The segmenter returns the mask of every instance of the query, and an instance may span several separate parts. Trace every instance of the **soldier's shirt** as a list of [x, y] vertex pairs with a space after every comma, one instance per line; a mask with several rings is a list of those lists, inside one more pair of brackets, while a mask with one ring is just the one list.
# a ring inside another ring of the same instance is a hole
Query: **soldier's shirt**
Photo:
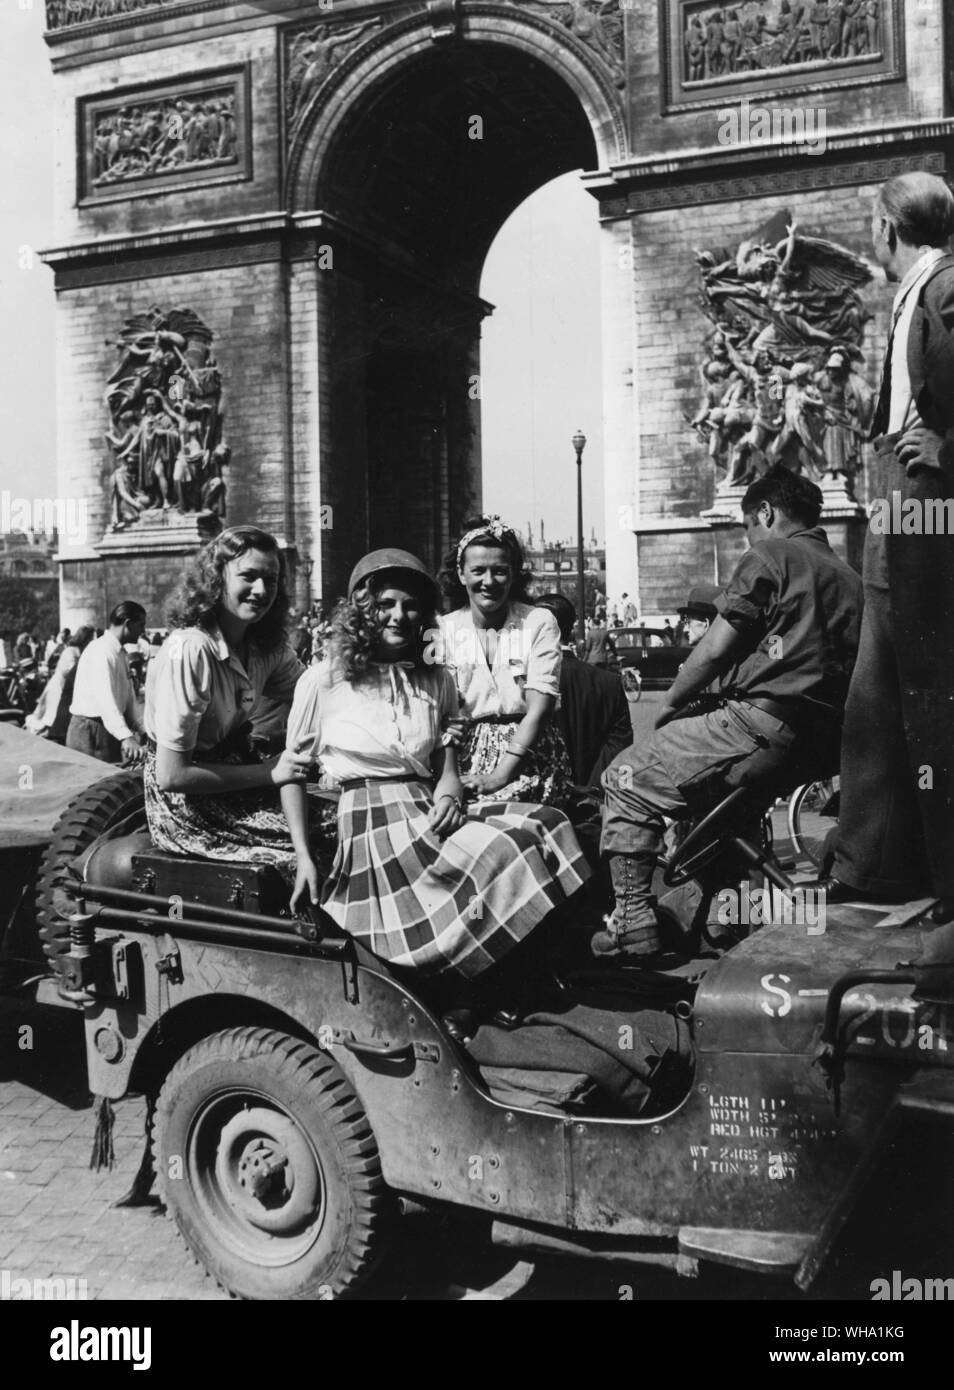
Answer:
[[764, 697], [778, 701], [798, 700], [801, 714], [817, 713], [820, 717], [843, 708], [858, 647], [862, 606], [862, 583], [858, 575], [832, 551], [823, 528], [815, 526], [781, 538], [769, 538], [758, 542], [745, 553], [723, 592], [714, 601], [723, 618], [750, 639], [751, 650], [721, 677], [719, 690], [735, 692], [741, 699]]

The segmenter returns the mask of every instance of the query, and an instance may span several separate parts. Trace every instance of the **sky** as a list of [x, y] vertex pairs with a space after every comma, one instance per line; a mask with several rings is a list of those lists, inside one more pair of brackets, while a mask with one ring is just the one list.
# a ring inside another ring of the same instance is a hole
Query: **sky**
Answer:
[[[573, 173], [542, 187], [509, 218], [489, 251], [480, 293], [497, 307], [485, 324], [482, 346], [482, 411], [485, 506], [521, 529], [544, 522], [548, 540], [575, 540], [576, 463], [570, 439], [581, 428], [589, 441], [584, 456], [584, 533], [604, 536], [601, 455], [600, 325], [597, 205]], [[0, 14], [0, 319], [4, 326], [0, 348], [0, 489], [21, 496], [56, 497], [55, 306], [52, 274], [35, 253], [59, 244], [53, 222], [53, 78], [43, 32], [42, 0], [4, 0]]]
[[484, 326], [482, 345], [483, 484], [485, 505], [522, 529], [529, 520], [544, 520], [548, 541], [576, 539], [576, 460], [570, 439], [581, 428], [588, 441], [584, 453], [584, 533], [588, 538], [593, 527], [603, 542], [602, 424], [598, 207], [575, 174], [568, 174], [541, 188], [515, 212], [501, 230], [486, 260], [480, 294], [497, 307]]
[[37, 496], [55, 495], [55, 351], [53, 275], [35, 256], [36, 249], [54, 246], [53, 209], [52, 76], [43, 31], [42, 0], [33, 0], [30, 9], [18, 8], [30, 0], [4, 0], [0, 12], [0, 324], [0, 487], [22, 495], [27, 484]]

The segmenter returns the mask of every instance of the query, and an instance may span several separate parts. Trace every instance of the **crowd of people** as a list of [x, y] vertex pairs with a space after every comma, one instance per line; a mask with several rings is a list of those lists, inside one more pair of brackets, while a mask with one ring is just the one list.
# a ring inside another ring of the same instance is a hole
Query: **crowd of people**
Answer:
[[[603, 796], [601, 851], [614, 902], [590, 947], [603, 962], [654, 963], [668, 948], [651, 887], [666, 822], [690, 817], [739, 786], [769, 795], [837, 770], [841, 753], [843, 816], [824, 889], [834, 898], [935, 893], [932, 922], [954, 919], [952, 863], [951, 642], [943, 627], [952, 580], [950, 537], [868, 535], [863, 581], [832, 549], [820, 524], [823, 497], [815, 482], [776, 464], [749, 486], [740, 504], [749, 547], [724, 585], [695, 584], [679, 616], [686, 658], [658, 711], [654, 735], [635, 744], [622, 684], [610, 665], [605, 615], [598, 611], [582, 649], [571, 640], [577, 615], [565, 594], [535, 595], [519, 534], [495, 515], [468, 520], [436, 575], [404, 548], [381, 548], [359, 559], [331, 617], [293, 614], [283, 553], [275, 538], [252, 525], [227, 528], [202, 550], [168, 613], [166, 640], [148, 647], [144, 699], [139, 701], [126, 652], [141, 648], [149, 615], [132, 600], [113, 608], [103, 633], [59, 634], [58, 687], [43, 715], [48, 737], [63, 737], [65, 691], [72, 678], [65, 743], [100, 759], [142, 766], [148, 828], [156, 846], [173, 854], [272, 864], [288, 881], [292, 909], [318, 906], [391, 965], [471, 984], [499, 973], [514, 952], [526, 969], [528, 940], [545, 921], [558, 922], [596, 868], [567, 815], [582, 791]], [[954, 259], [943, 250], [954, 229], [954, 195], [932, 174], [891, 179], [877, 200], [872, 231], [875, 254], [901, 288], [876, 421], [899, 485], [912, 497], [950, 497], [949, 437], [954, 439]], [[609, 622], [635, 621], [635, 606], [626, 594]], [[918, 796], [918, 768], [932, 768], [931, 794]]]

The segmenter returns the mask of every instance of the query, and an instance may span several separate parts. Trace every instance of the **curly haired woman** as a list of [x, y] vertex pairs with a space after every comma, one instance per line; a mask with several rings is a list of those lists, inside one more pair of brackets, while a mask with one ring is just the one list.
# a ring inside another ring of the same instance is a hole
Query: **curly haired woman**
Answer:
[[452, 610], [440, 619], [441, 638], [434, 652], [454, 674], [466, 726], [459, 757], [464, 784], [479, 797], [560, 805], [565, 798], [572, 776], [563, 736], [551, 717], [558, 704], [562, 653], [558, 624], [550, 611], [535, 607], [527, 586], [533, 577], [517, 534], [496, 516], [479, 516], [466, 522], [460, 541], [446, 556], [439, 580]]
[[290, 874], [294, 857], [276, 788], [305, 777], [310, 758], [289, 748], [279, 756], [260, 761], [247, 739], [251, 711], [262, 696], [290, 703], [302, 667], [287, 644], [285, 628], [289, 605], [284, 558], [274, 537], [250, 525], [225, 529], [200, 552], [169, 612], [170, 635], [151, 664], [146, 682], [144, 724], [150, 743], [143, 771], [148, 828], [156, 846], [167, 851], [211, 858], [271, 863]]
[[298, 684], [288, 726], [288, 748], [307, 745], [323, 770], [340, 785], [337, 856], [323, 884], [311, 856], [304, 787], [292, 781], [280, 794], [299, 861], [292, 906], [306, 894], [347, 931], [393, 965], [470, 980], [497, 964], [590, 875], [568, 820], [560, 812], [543, 806], [514, 804], [465, 809], [455, 749], [446, 730], [457, 713], [457, 696], [451, 673], [428, 660], [426, 635], [435, 625], [437, 586], [416, 557], [402, 550], [380, 550], [364, 558], [351, 574], [347, 601], [338, 606], [325, 660], [309, 668]]

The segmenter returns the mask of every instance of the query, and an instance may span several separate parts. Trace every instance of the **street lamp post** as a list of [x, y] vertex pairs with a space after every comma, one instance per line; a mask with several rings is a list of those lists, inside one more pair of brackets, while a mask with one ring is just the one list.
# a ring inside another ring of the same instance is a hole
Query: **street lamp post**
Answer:
[[584, 563], [582, 481], [582, 456], [587, 440], [580, 429], [571, 439], [575, 451], [578, 474], [577, 485], [577, 524], [578, 614], [579, 634], [581, 642], [585, 640], [585, 586]]
[[310, 617], [311, 611], [311, 577], [314, 567], [314, 561], [306, 552], [302, 557], [302, 568], [305, 579], [305, 600], [304, 609], [306, 617]]

